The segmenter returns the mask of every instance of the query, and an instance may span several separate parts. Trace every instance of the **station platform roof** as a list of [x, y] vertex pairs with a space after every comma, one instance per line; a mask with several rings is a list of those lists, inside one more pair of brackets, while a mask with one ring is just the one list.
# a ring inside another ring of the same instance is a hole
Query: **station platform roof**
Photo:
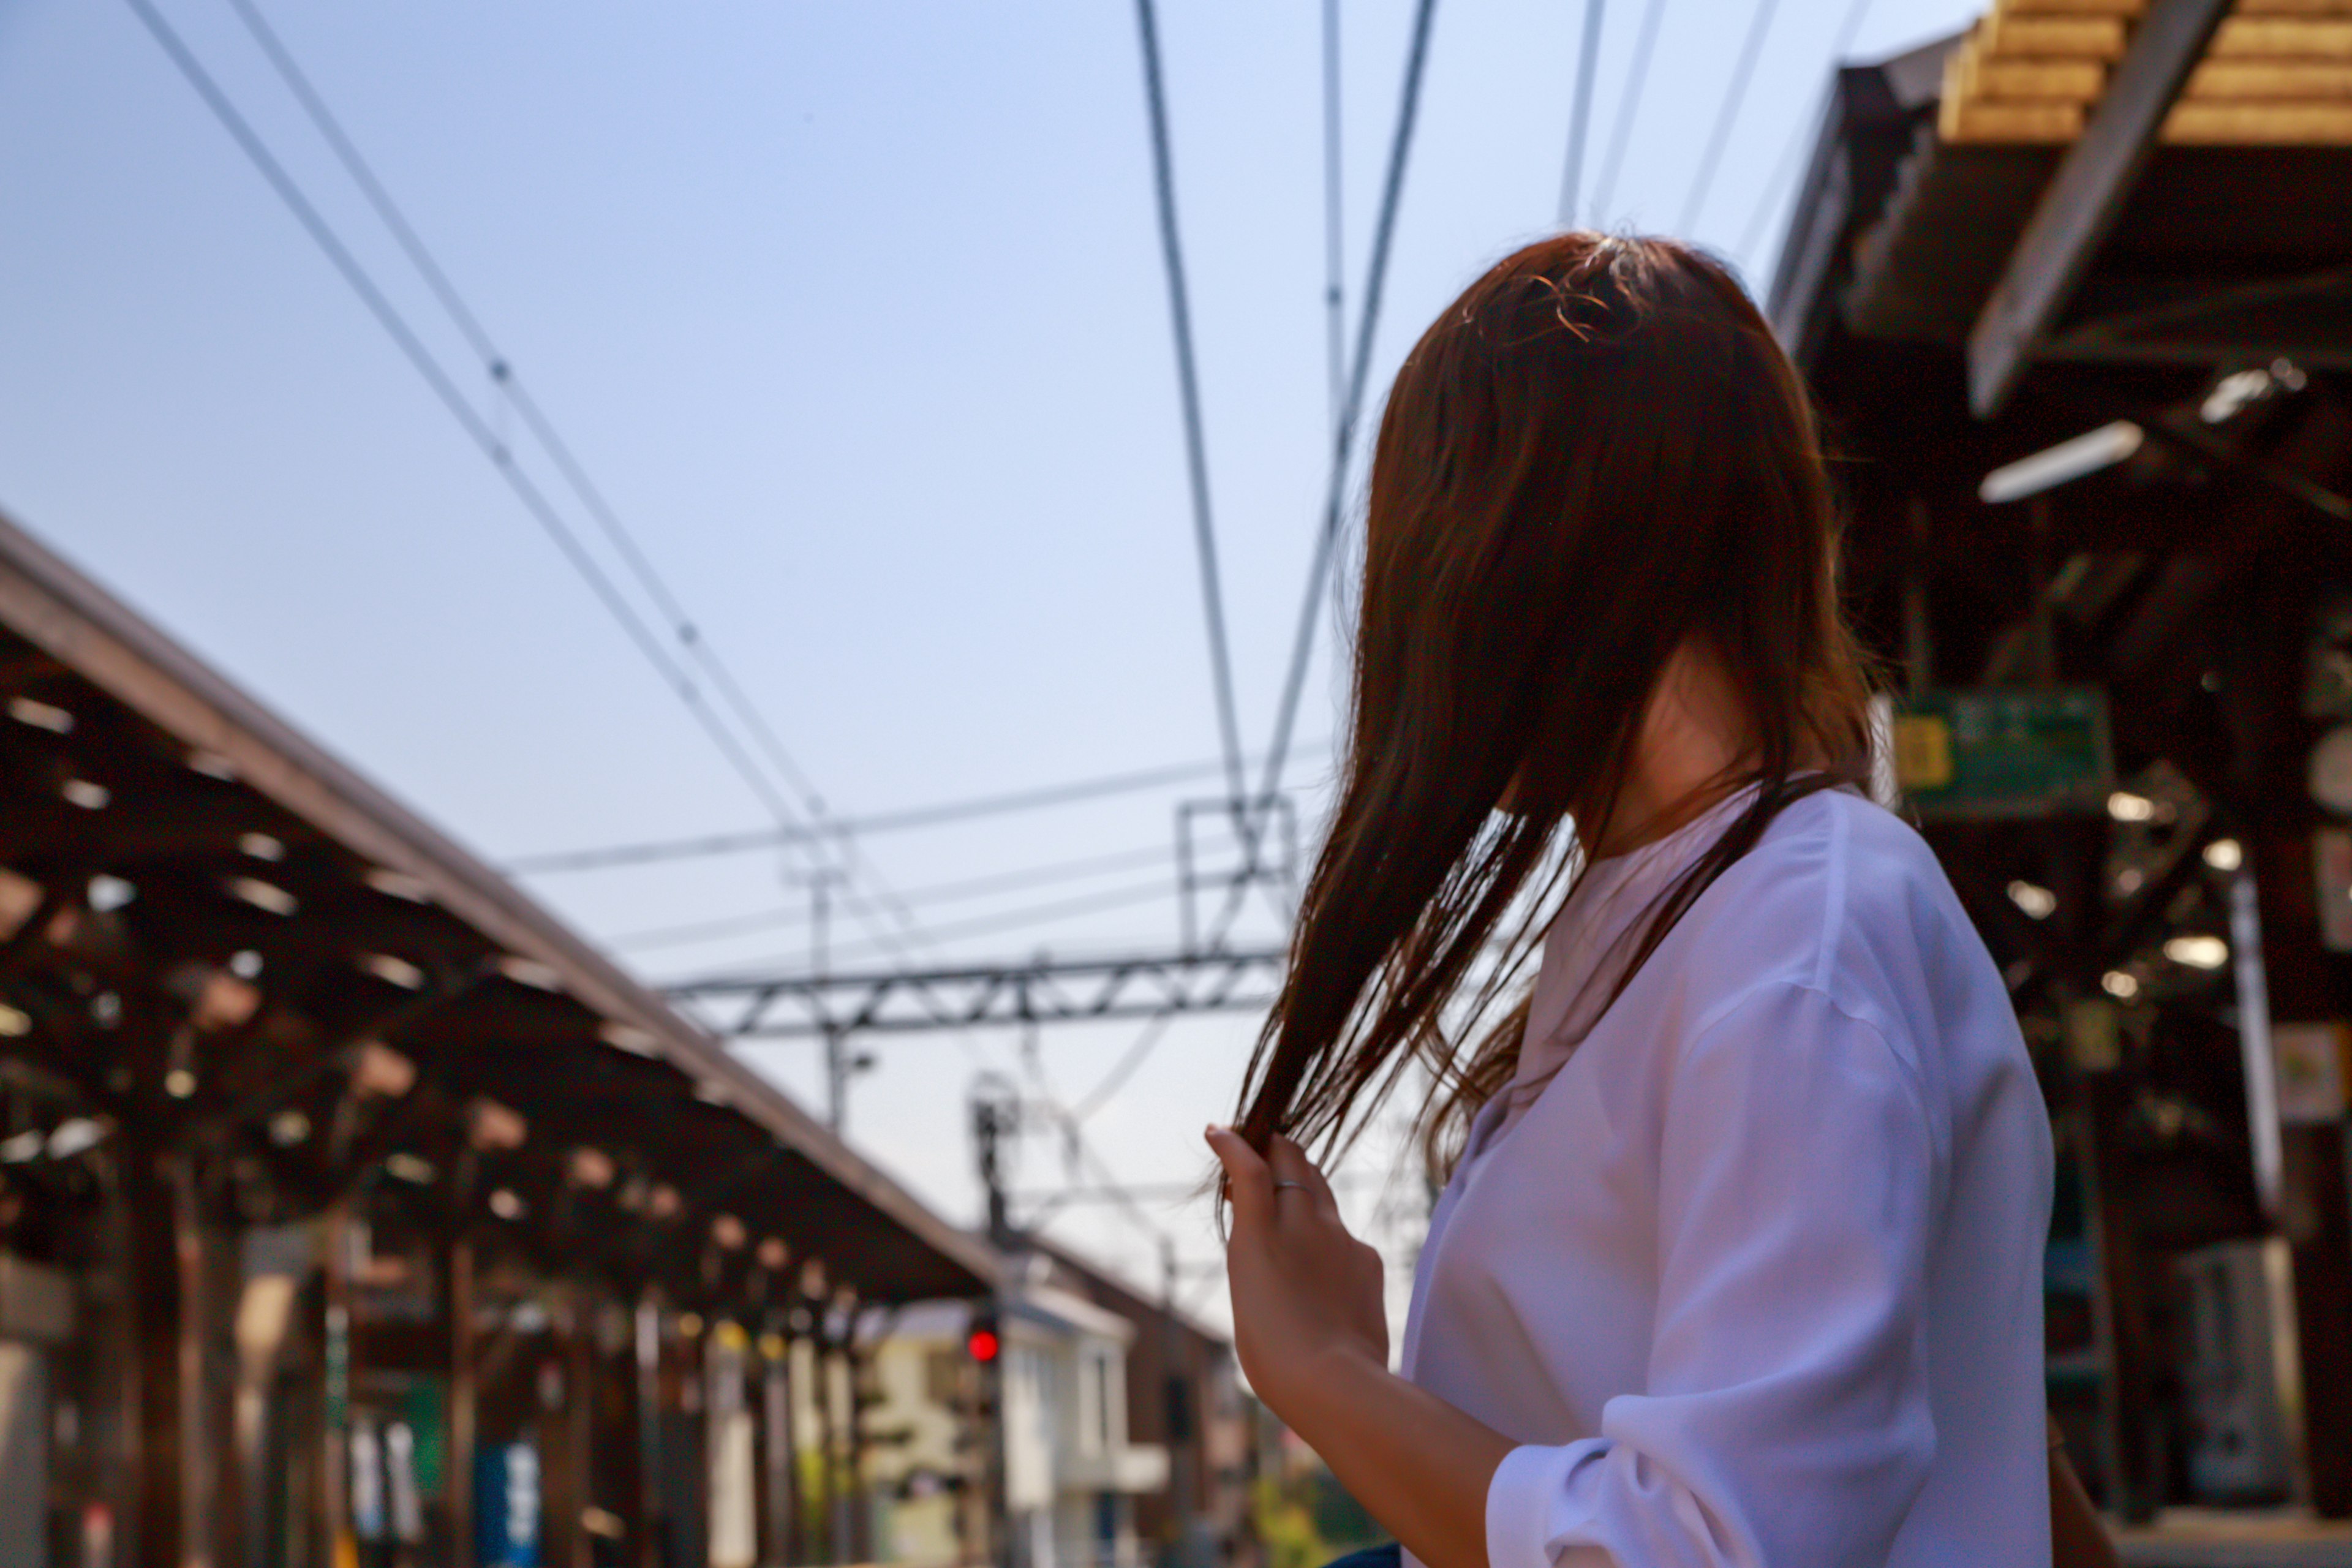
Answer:
[[467, 1224], [496, 1227], [551, 1273], [602, 1269], [690, 1302], [741, 1285], [752, 1268], [787, 1269], [880, 1302], [991, 1291], [999, 1262], [987, 1244], [936, 1215], [509, 881], [255, 700], [12, 522], [0, 525], [0, 1063], [11, 1085], [58, 1101], [91, 1128], [125, 1128], [226, 1153], [268, 1185], [282, 1218], [384, 1174]]

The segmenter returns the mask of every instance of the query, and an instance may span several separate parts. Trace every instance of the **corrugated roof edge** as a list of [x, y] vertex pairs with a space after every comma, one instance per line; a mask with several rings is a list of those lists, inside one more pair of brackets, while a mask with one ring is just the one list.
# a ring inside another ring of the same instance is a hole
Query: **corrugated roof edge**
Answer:
[[987, 1243], [939, 1216], [687, 1019], [455, 841], [341, 763], [47, 547], [11, 517], [0, 512], [0, 620], [182, 741], [230, 760], [241, 779], [376, 864], [418, 879], [446, 908], [518, 955], [551, 965], [577, 999], [612, 1022], [643, 1028], [658, 1039], [663, 1056], [679, 1069], [723, 1083], [733, 1108], [924, 1243], [971, 1274], [977, 1287], [993, 1289], [1002, 1261]]

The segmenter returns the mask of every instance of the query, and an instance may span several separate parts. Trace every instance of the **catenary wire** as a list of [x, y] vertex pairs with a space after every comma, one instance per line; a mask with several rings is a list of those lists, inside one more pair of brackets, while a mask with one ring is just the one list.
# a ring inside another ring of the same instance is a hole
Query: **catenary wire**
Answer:
[[1346, 333], [1344, 302], [1344, 216], [1342, 88], [1339, 0], [1323, 0], [1321, 27], [1326, 285], [1325, 300], [1329, 420], [1335, 435], [1344, 405], [1346, 373]]
[[1688, 237], [1706, 203], [1761, 54], [1762, 46], [1777, 9], [1777, 0], [1758, 0], [1728, 89], [1723, 100], [1676, 226], [1678, 232]]
[[457, 424], [482, 451], [534, 519], [645, 658], [684, 703], [733, 770], [782, 826], [795, 822], [795, 813], [700, 695], [699, 689], [594, 559], [543, 492], [515, 463], [511, 451], [460, 392], [415, 332], [169, 24], [147, 0], [124, 0], [126, 4], [398, 348]]
[[1596, 222], [1607, 222], [1610, 204], [1630, 142], [1631, 134], [1643, 99], [1667, 0], [1649, 0], [1628, 68], [1627, 81], [1619, 100], [1610, 144], [1595, 190], [1592, 210]]
[[[1798, 119], [1772, 174], [1761, 190], [1735, 253], [1744, 259], [1751, 256], [1770, 215], [1775, 209], [1788, 182], [1796, 175], [1801, 156], [1819, 123], [1822, 113], [1817, 110], [1814, 114]], [[1850, 49], [1871, 6], [1872, 0], [1853, 0], [1828, 52], [1831, 69], [1836, 71]]]
[[1221, 742], [1230, 797], [1238, 812], [1245, 786], [1243, 754], [1219, 570], [1194, 346], [1176, 204], [1171, 142], [1153, 0], [1135, 0], [1145, 83], [1157, 211], [1169, 296], [1189, 486], [1203, 611]]
[[[800, 804], [819, 827], [817, 834], [792, 834], [791, 812], [777, 810], [774, 792], [761, 783], [752, 786], [779, 818], [783, 839], [814, 855], [813, 845], [828, 837], [845, 864], [875, 888], [880, 907], [908, 936], [922, 937], [911, 912], [849, 837], [822, 831], [829, 826], [824, 798], [729, 666], [708, 639], [540, 405], [282, 40], [251, 0], [230, 0], [232, 7], [310, 121], [513, 406], [685, 648], [771, 765], [801, 797]], [[589, 579], [608, 609], [616, 609], [617, 591], [559, 520], [565, 557]], [[688, 699], [707, 730], [721, 729], [697, 690]], [[720, 744], [742, 773], [742, 748], [731, 731]], [[184, 46], [172, 53], [184, 71], [195, 62]], [[218, 111], [227, 100], [216, 88], [206, 96]], [[511, 457], [500, 439], [495, 445], [511, 473]], [[238, 138], [250, 153], [259, 145], [258, 136]], [[871, 910], [859, 910], [860, 922], [874, 930]], [[292, 185], [290, 178], [277, 184], [283, 197]], [[641, 624], [631, 611], [633, 635]]]
[[[1173, 847], [1161, 843], [1140, 848], [902, 890], [900, 897], [910, 905], [929, 907], [1071, 882], [1167, 861], [1174, 856]], [[729, 917], [625, 932], [604, 939], [604, 946], [617, 950], [637, 950], [683, 945], [759, 931], [807, 923], [811, 916], [805, 905], [793, 904]]]
[[[1291, 743], [1322, 605], [1324, 578], [1329, 572], [1341, 529], [1354, 432], [1360, 416], [1405, 171], [1412, 144], [1436, 0], [1418, 0], [1391, 148], [1369, 260], [1349, 385], [1335, 432], [1325, 504], [1270, 745], [1257, 800], [1268, 801], [1278, 792]], [[1265, 814], [1255, 809], [1247, 816], [1251, 856], [1255, 857]]]
[[1585, 0], [1584, 26], [1580, 51], [1568, 150], [1564, 165], [1559, 219], [1559, 227], [1574, 226], [1592, 101], [1603, 18], [1603, 0]]
[[[1222, 761], [1209, 760], [867, 816], [831, 818], [824, 831], [858, 838], [943, 826], [1153, 789], [1221, 773]], [[586, 871], [718, 856], [772, 848], [786, 840], [786, 830], [761, 829], [743, 832], [650, 841], [525, 856], [509, 861], [504, 868], [511, 875], [529, 875]], [[801, 827], [790, 831], [807, 837], [814, 830]], [[1315, 751], [1323, 742], [1302, 749]]]
[[[1381, 205], [1378, 211], [1349, 384], [1333, 433], [1333, 455], [1325, 510], [1309, 573], [1290, 666], [1258, 795], [1243, 819], [1245, 873], [1255, 868], [1272, 811], [1261, 808], [1278, 793], [1313, 644], [1316, 622], [1342, 517], [1352, 435], [1360, 409], [1424, 70], [1435, 0], [1421, 0], [1417, 5]], [[1114, 1066], [1079, 1102], [1090, 1115], [1119, 1089], [1164, 1037], [1166, 1024], [1154, 1017]], [[1237, 877], [1204, 947], [1211, 953], [1218, 952], [1240, 914], [1254, 876]]]
[[812, 816], [824, 816], [822, 796], [683, 605], [528, 387], [316, 88], [253, 0], [228, 0], [229, 5], [378, 216], [587, 509], [602, 532], [672, 627], [677, 641], [706, 671], [731, 710], [779, 772], [792, 784]]

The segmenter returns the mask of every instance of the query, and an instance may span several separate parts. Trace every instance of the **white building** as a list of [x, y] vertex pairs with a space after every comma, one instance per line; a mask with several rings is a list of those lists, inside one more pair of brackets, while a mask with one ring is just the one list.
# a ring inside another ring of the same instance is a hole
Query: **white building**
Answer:
[[[1141, 1568], [1131, 1499], [1167, 1488], [1170, 1465], [1165, 1448], [1129, 1441], [1126, 1358], [1134, 1330], [1126, 1320], [1063, 1289], [1025, 1282], [1010, 1285], [999, 1308], [1002, 1489], [1012, 1568]], [[969, 1416], [980, 1378], [967, 1342], [971, 1318], [963, 1303], [938, 1303], [900, 1312], [875, 1350], [871, 1430], [897, 1439], [872, 1456], [869, 1474], [888, 1501], [877, 1545], [886, 1561], [927, 1564], [984, 1558], [982, 1518], [991, 1454]]]

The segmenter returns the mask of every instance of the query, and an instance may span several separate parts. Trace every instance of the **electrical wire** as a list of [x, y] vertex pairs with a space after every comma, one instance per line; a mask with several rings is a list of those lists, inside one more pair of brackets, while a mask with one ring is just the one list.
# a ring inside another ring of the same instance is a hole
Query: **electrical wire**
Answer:
[[1759, 60], [1765, 37], [1777, 9], [1777, 0], [1758, 0], [1729, 88], [1724, 99], [1676, 226], [1678, 231], [1688, 237], [1706, 202]]
[[[1157, 788], [1221, 773], [1223, 762], [1211, 760], [1111, 775], [864, 816], [830, 818], [825, 832], [844, 837], [865, 837], [945, 826]], [[550, 874], [603, 869], [772, 848], [788, 840], [782, 830], [762, 830], [642, 842], [520, 857], [508, 862], [505, 868], [511, 875]], [[1328, 745], [1328, 741], [1301, 748], [1311, 752]], [[814, 836], [814, 829], [793, 830], [803, 837]]]
[[[1166, 862], [1174, 856], [1172, 846], [1162, 843], [1142, 848], [904, 890], [900, 897], [910, 905], [925, 906], [966, 901], [1002, 893], [1022, 891]], [[736, 916], [623, 933], [604, 939], [604, 946], [616, 950], [637, 950], [682, 945], [758, 931], [807, 923], [812, 917], [806, 906], [796, 904]]]
[[700, 695], [700, 690], [595, 560], [545, 494], [515, 463], [512, 452], [460, 392], [415, 332], [182, 39], [147, 0], [124, 1], [238, 146], [466, 434], [472, 439], [642, 655], [689, 710], [732, 769], [782, 826], [793, 824], [796, 814]]
[[1611, 200], [1630, 143], [1630, 135], [1643, 99], [1667, 0], [1649, 0], [1629, 66], [1627, 84], [1620, 100], [1610, 145], [1596, 188], [1592, 210], [1597, 222], [1606, 222]]
[[1436, 0], [1418, 0], [1381, 207], [1377, 215], [1347, 393], [1335, 433], [1325, 504], [1274, 731], [1255, 806], [1244, 818], [1251, 859], [1254, 865], [1267, 813], [1262, 807], [1279, 792], [1312, 652], [1324, 588], [1341, 530], [1354, 433], [1360, 418], [1426, 61]]
[[1222, 749], [1230, 797], [1238, 812], [1245, 785], [1242, 744], [1222, 596], [1195, 355], [1176, 207], [1171, 151], [1153, 0], [1137, 0], [1137, 15], [1148, 106], [1156, 203], [1170, 303], [1188, 476], [1203, 608]]
[[1343, 413], [1346, 378], [1346, 332], [1344, 305], [1343, 138], [1339, 0], [1323, 0], [1321, 29], [1325, 222], [1327, 350], [1329, 421], [1335, 436]]
[[[1762, 189], [1735, 252], [1744, 259], [1753, 255], [1754, 248], [1788, 182], [1795, 176], [1801, 158], [1821, 120], [1820, 110], [1812, 115], [1800, 119], [1794, 126], [1773, 173]], [[1828, 52], [1832, 71], [1837, 70], [1853, 43], [1873, 0], [1853, 0]]]
[[[1333, 455], [1325, 507], [1276, 726], [1259, 793], [1243, 817], [1244, 863], [1205, 943], [1209, 953], [1220, 951], [1242, 909], [1262, 851], [1264, 832], [1273, 815], [1268, 805], [1279, 791], [1313, 644], [1318, 611], [1340, 528], [1353, 432], [1360, 411], [1428, 51], [1436, 0], [1418, 0], [1387, 170], [1368, 266], [1354, 358], [1333, 440]], [[1092, 1114], [1124, 1085], [1165, 1036], [1166, 1024], [1158, 1016], [1148, 1023], [1113, 1068], [1079, 1101]]]
[[[824, 798], [690, 616], [539, 405], [281, 39], [250, 0], [230, 0], [234, 9], [310, 121], [532, 433], [669, 625], [670, 630], [773, 767], [798, 793], [820, 833], [797, 832], [793, 811], [681, 668], [661, 653], [658, 640], [539, 488], [520, 472], [507, 442], [484, 421], [227, 97], [148, 0], [126, 0], [160, 45], [444, 402], [497, 465], [564, 556], [674, 689], [733, 768], [777, 820], [782, 838], [813, 855], [827, 824]], [[881, 907], [908, 936], [922, 937], [913, 916], [851, 839], [834, 834], [831, 839], [845, 863], [875, 887]], [[874, 930], [871, 910], [860, 909], [860, 921]]]
[[1568, 151], [1564, 165], [1559, 219], [1559, 227], [1568, 228], [1574, 225], [1592, 100], [1603, 17], [1603, 0], [1586, 0], [1583, 34], [1580, 47]]
[[378, 216], [587, 509], [600, 530], [669, 624], [677, 641], [709, 676], [731, 710], [781, 773], [793, 785], [812, 816], [824, 816], [823, 797], [694, 621], [535, 398], [309, 78], [253, 0], [227, 0], [230, 5]]

